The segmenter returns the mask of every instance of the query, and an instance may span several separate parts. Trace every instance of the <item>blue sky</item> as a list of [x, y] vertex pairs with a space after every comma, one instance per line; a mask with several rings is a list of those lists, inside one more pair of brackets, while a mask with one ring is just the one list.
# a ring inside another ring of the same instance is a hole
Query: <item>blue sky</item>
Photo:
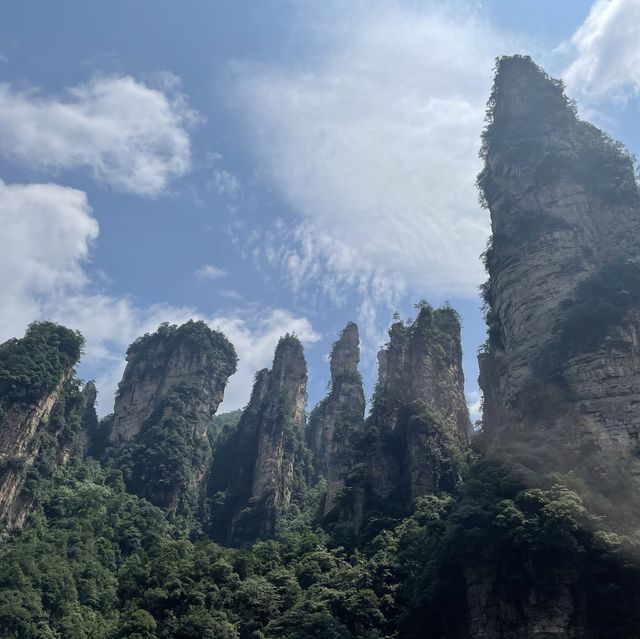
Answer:
[[563, 77], [581, 112], [635, 150], [640, 151], [637, 98], [640, 78], [640, 0], [444, 2], [259, 0], [165, 2], [161, 1], [57, 2], [24, 0], [5, 9], [0, 26], [0, 220], [0, 339], [20, 335], [29, 321], [46, 317], [82, 330], [88, 340], [80, 375], [98, 380], [101, 413], [109, 412], [128, 342], [162, 322], [198, 317], [223, 330], [236, 345], [242, 364], [229, 386], [224, 407], [231, 410], [247, 402], [254, 370], [269, 365], [278, 336], [293, 330], [304, 342], [310, 370], [310, 405], [323, 395], [328, 378], [327, 353], [339, 330], [351, 319], [360, 324], [363, 373], [370, 392], [376, 376], [376, 355], [394, 309], [407, 319], [421, 297], [436, 305], [449, 301], [461, 313], [469, 402], [478, 402], [475, 354], [485, 335], [476, 286], [484, 279], [479, 257], [489, 234], [488, 212], [479, 208], [473, 179], [479, 168], [477, 154], [495, 55], [528, 52], [554, 76]]

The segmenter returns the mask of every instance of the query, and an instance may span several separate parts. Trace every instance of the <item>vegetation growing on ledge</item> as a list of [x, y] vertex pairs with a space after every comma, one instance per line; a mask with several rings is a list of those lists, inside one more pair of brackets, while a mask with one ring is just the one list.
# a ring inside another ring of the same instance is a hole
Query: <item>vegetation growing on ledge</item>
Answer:
[[482, 135], [481, 157], [486, 163], [478, 178], [481, 201], [485, 206], [490, 206], [502, 192], [502, 182], [509, 176], [527, 176], [531, 182], [544, 183], [556, 178], [558, 174], [566, 174], [608, 202], [623, 205], [640, 205], [640, 194], [635, 173], [634, 158], [626, 150], [624, 146], [596, 127], [579, 119], [575, 105], [565, 94], [563, 82], [552, 78], [528, 56], [516, 55], [497, 58], [494, 83], [486, 110], [486, 127]]
[[640, 261], [635, 260], [618, 260], [608, 263], [598, 271], [578, 284], [573, 298], [566, 300], [562, 305], [563, 313], [561, 323], [557, 328], [557, 335], [542, 355], [538, 366], [544, 371], [557, 371], [570, 357], [597, 349], [616, 326], [621, 324], [627, 311], [640, 304]]
[[163, 400], [147, 421], [137, 438], [125, 446], [115, 455], [114, 463], [122, 470], [127, 488], [131, 492], [147, 499], [153, 504], [169, 511], [172, 516], [180, 516], [187, 526], [193, 526], [198, 507], [198, 487], [196, 479], [204, 473], [205, 465], [211, 454], [211, 448], [206, 433], [198, 434], [194, 432], [197, 416], [189, 413], [189, 406], [193, 405], [197, 389], [178, 387]]
[[85, 341], [80, 333], [50, 322], [34, 322], [29, 327], [24, 337], [20, 339], [11, 339], [0, 345], [0, 413], [13, 404], [33, 405], [53, 391], [66, 371], [70, 370], [78, 362]]
[[[222, 372], [229, 376], [235, 372], [237, 364], [237, 356], [233, 345], [221, 332], [213, 330], [203, 321], [190, 320], [180, 326], [167, 323], [162, 323], [154, 333], [145, 335], [137, 339], [128, 347], [127, 354], [128, 358], [134, 356], [142, 360], [147, 356], [152, 361], [155, 354], [160, 351], [166, 356], [180, 348], [205, 356], [203, 360], [212, 373], [217, 373], [222, 366]], [[165, 362], [156, 362], [159, 367]]]

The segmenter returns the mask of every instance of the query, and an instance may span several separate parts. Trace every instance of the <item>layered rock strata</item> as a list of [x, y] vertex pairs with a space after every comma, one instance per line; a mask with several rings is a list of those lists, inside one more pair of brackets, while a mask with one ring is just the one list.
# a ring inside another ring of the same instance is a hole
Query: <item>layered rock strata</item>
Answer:
[[180, 516], [192, 522], [201, 508], [212, 455], [208, 432], [217, 409], [222, 399], [228, 378], [235, 371], [237, 359], [234, 348], [224, 335], [211, 329], [203, 322], [190, 321], [180, 327], [162, 325], [157, 332], [139, 339], [128, 350], [126, 367], [116, 400], [110, 440], [117, 465], [123, 470], [128, 489], [164, 509], [171, 516]]
[[209, 329], [204, 323], [191, 320], [180, 327], [162, 324], [156, 333], [139, 338], [127, 350], [127, 363], [115, 402], [113, 424], [110, 440], [113, 445], [119, 446], [135, 437], [156, 408], [173, 391], [179, 387], [188, 387], [197, 391], [199, 405], [192, 407], [196, 414], [195, 424], [198, 436], [203, 436], [207, 425], [221, 403], [228, 378], [235, 370], [237, 360], [234, 348], [222, 333]]
[[351, 461], [340, 492], [333, 517], [358, 531], [368, 518], [391, 522], [406, 513], [415, 499], [423, 495], [455, 490], [468, 457], [468, 439], [471, 427], [465, 399], [459, 319], [451, 307], [434, 310], [425, 303], [420, 306], [418, 316], [412, 323], [394, 322], [389, 331], [389, 342], [378, 355], [379, 379], [374, 395], [372, 411], [362, 430], [351, 439]]
[[[491, 215], [492, 239], [485, 258], [490, 278], [484, 289], [489, 329], [488, 344], [480, 356], [480, 383], [485, 397], [481, 444], [489, 456], [528, 471], [523, 476], [538, 485], [546, 477], [569, 482], [602, 519], [602, 524], [623, 530], [636, 528], [640, 511], [640, 341], [640, 198], [632, 162], [621, 146], [591, 125], [579, 119], [560, 82], [554, 80], [525, 56], [499, 59], [483, 143], [484, 168], [478, 180]], [[543, 639], [600, 636], [590, 626], [579, 576], [581, 561], [575, 558], [572, 565], [545, 565], [545, 573], [531, 576], [531, 584], [554, 584], [553, 593], [533, 586], [515, 596], [502, 588], [498, 566], [487, 565], [467, 574], [467, 595], [472, 636], [494, 639], [505, 636]]]
[[485, 256], [490, 279], [484, 291], [488, 306], [489, 341], [480, 358], [480, 381], [484, 394], [484, 434], [497, 446], [519, 435], [516, 431], [545, 432], [566, 459], [566, 470], [577, 467], [598, 489], [618, 491], [624, 483], [635, 492], [640, 488], [640, 344], [637, 337], [640, 318], [640, 196], [630, 158], [607, 135], [578, 118], [572, 104], [564, 96], [562, 84], [550, 78], [528, 58], [517, 56], [500, 60], [489, 108], [490, 121], [484, 136], [484, 168], [479, 181], [491, 215], [492, 243]]
[[280, 339], [276, 349], [271, 370], [263, 369], [257, 373], [251, 398], [232, 434], [216, 448], [208, 496], [212, 504], [212, 528], [214, 536], [227, 543], [235, 545], [249, 541], [274, 537], [281, 521], [287, 516], [297, 491], [301, 489], [307, 473], [304, 441], [307, 368], [302, 345], [296, 337], [288, 335]]
[[55, 450], [47, 451], [61, 464], [66, 463], [69, 454], [65, 452], [66, 440], [53, 433], [51, 443], [45, 442], [50, 416], [67, 391], [74, 374], [74, 367], [80, 356], [82, 339], [77, 333], [48, 322], [43, 322], [30, 325], [24, 338], [9, 340], [0, 346], [0, 528], [8, 529], [21, 527], [30, 511], [33, 495], [27, 494], [23, 489], [25, 478], [46, 445], [53, 446]]
[[351, 442], [354, 435], [362, 431], [366, 403], [362, 380], [358, 370], [360, 355], [358, 327], [355, 323], [349, 322], [333, 345], [330, 357], [331, 384], [329, 395], [315, 407], [310, 416], [307, 439], [314, 456], [314, 468], [317, 476], [326, 477], [327, 487], [323, 508], [325, 515], [334, 509], [337, 497], [344, 488], [345, 478], [352, 462]]

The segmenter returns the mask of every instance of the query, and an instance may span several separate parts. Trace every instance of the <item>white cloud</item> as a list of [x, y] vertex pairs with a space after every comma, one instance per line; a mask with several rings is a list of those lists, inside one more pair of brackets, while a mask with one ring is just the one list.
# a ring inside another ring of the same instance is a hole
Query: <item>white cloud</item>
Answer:
[[475, 425], [477, 421], [482, 418], [482, 412], [483, 398], [481, 389], [477, 388], [467, 393], [466, 400], [471, 421]]
[[172, 179], [185, 174], [191, 167], [189, 126], [197, 120], [197, 115], [187, 105], [185, 98], [178, 92], [175, 77], [172, 83], [163, 78], [163, 90], [153, 89], [129, 76], [95, 78], [84, 84], [68, 89], [63, 96], [46, 96], [34, 91], [17, 91], [7, 84], [0, 84], [0, 153], [30, 166], [50, 170], [89, 168], [96, 179], [116, 190], [150, 196], [159, 195]]
[[230, 381], [224, 408], [231, 409], [242, 406], [248, 399], [255, 371], [269, 364], [279, 336], [294, 331], [306, 345], [319, 339], [308, 320], [278, 309], [255, 312], [238, 312], [224, 316], [208, 317], [191, 308], [160, 304], [141, 306], [129, 298], [109, 296], [95, 291], [86, 269], [92, 242], [98, 237], [98, 224], [92, 216], [85, 193], [53, 184], [9, 185], [0, 181], [0, 278], [0, 341], [22, 335], [28, 323], [37, 319], [48, 319], [81, 331], [87, 340], [80, 374], [97, 381], [101, 414], [112, 411], [114, 393], [124, 368], [126, 347], [138, 336], [155, 330], [161, 322], [181, 323], [190, 318], [205, 320], [210, 326], [221, 329], [234, 343], [240, 359], [239, 371]]
[[640, 90], [640, 0], [598, 0], [592, 5], [589, 15], [570, 40], [570, 45], [575, 49], [576, 57], [563, 74], [570, 92], [585, 94], [590, 97], [599, 98], [614, 96], [620, 98], [632, 92], [637, 94]]
[[223, 332], [235, 346], [239, 357], [238, 371], [230, 381], [221, 410], [232, 410], [243, 406], [248, 400], [255, 372], [266, 367], [270, 368], [275, 348], [280, 337], [286, 333], [294, 333], [305, 344], [313, 344], [319, 340], [320, 336], [313, 328], [309, 320], [303, 317], [297, 317], [282, 309], [273, 309], [269, 311], [260, 311], [259, 315], [247, 321], [245, 313], [222, 317], [215, 317], [207, 321], [211, 326]]
[[85, 193], [53, 184], [7, 185], [0, 180], [0, 281], [0, 340], [22, 333], [26, 324], [38, 315], [43, 299], [62, 295], [65, 290], [82, 288], [88, 281], [81, 263], [88, 258], [91, 242], [98, 236], [98, 224], [92, 216]]
[[204, 280], [213, 280], [220, 279], [226, 277], [227, 273], [222, 269], [214, 266], [210, 264], [205, 264], [196, 270], [195, 275], [197, 279]]
[[[316, 304], [326, 298], [339, 308], [353, 303], [354, 298], [360, 300], [354, 309], [354, 317], [358, 322], [363, 340], [363, 349], [375, 354], [385, 338], [387, 321], [393, 309], [397, 308], [406, 289], [404, 278], [398, 273], [391, 272], [349, 243], [339, 240], [317, 223], [307, 220], [291, 226], [279, 219], [272, 229], [264, 233], [258, 233], [253, 237], [254, 255], [258, 262], [263, 259], [272, 266], [278, 268], [295, 294], [308, 301]], [[378, 321], [378, 310], [384, 312], [383, 329]]]
[[242, 186], [238, 178], [232, 173], [223, 169], [214, 169], [211, 181], [206, 185], [220, 195], [229, 196], [236, 196]]
[[[297, 212], [315, 221], [324, 233], [340, 240], [332, 251], [335, 268], [340, 270], [344, 245], [350, 247], [360, 258], [391, 274], [397, 273], [413, 288], [426, 294], [473, 295], [484, 274], [479, 258], [489, 233], [488, 216], [479, 209], [475, 178], [481, 166], [477, 157], [486, 101], [490, 87], [494, 57], [510, 50], [505, 37], [480, 20], [466, 5], [445, 9], [441, 3], [413, 10], [391, 3], [376, 2], [359, 4], [357, 10], [339, 13], [332, 26], [341, 21], [326, 55], [314, 60], [305, 69], [252, 67], [238, 70], [235, 93], [267, 173]], [[304, 266], [292, 254], [290, 268], [293, 273]]]

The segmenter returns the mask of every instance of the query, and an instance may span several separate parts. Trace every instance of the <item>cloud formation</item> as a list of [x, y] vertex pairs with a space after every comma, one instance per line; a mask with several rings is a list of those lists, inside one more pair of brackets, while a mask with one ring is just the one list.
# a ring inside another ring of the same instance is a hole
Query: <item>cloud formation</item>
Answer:
[[295, 332], [305, 344], [310, 344], [320, 339], [308, 320], [280, 309], [238, 312], [208, 318], [196, 309], [163, 304], [141, 306], [132, 299], [107, 295], [95, 290], [87, 267], [92, 244], [98, 236], [99, 229], [84, 192], [54, 184], [8, 185], [0, 181], [0, 276], [4, 283], [0, 290], [0, 341], [22, 335], [27, 325], [36, 319], [48, 319], [81, 331], [87, 340], [81, 367], [81, 375], [96, 378], [99, 391], [100, 412], [106, 413], [112, 410], [115, 389], [124, 369], [126, 349], [133, 340], [146, 332], [153, 332], [161, 322], [181, 323], [190, 318], [205, 320], [211, 327], [221, 329], [235, 345], [240, 361], [238, 373], [231, 379], [224, 404], [225, 409], [239, 408], [248, 400], [255, 371], [269, 365], [279, 337], [288, 332]]
[[227, 275], [226, 271], [220, 268], [210, 264], [205, 264], [196, 270], [195, 275], [197, 279], [204, 280], [215, 280], [223, 278]]
[[147, 196], [156, 196], [163, 192], [171, 180], [185, 174], [191, 167], [189, 128], [197, 119], [197, 114], [188, 107], [186, 100], [177, 90], [176, 79], [164, 83], [163, 90], [153, 89], [129, 76], [96, 77], [87, 83], [69, 89], [61, 96], [43, 95], [35, 91], [19, 91], [4, 83], [0, 84], [0, 154], [31, 167], [54, 171], [88, 167], [96, 180], [118, 191]]
[[640, 0], [597, 0], [592, 6], [588, 17], [571, 38], [570, 43], [575, 49], [576, 56], [563, 75], [570, 91], [576, 94], [581, 93], [594, 98], [614, 97], [623, 98], [631, 92], [637, 94], [640, 90]]
[[270, 368], [277, 343], [280, 337], [287, 333], [294, 333], [306, 346], [320, 341], [320, 336], [313, 328], [308, 319], [295, 316], [288, 311], [281, 309], [272, 309], [261, 312], [247, 319], [247, 312], [239, 312], [230, 315], [214, 317], [206, 321], [213, 327], [223, 332], [234, 345], [238, 353], [239, 361], [237, 373], [231, 378], [221, 410], [232, 410], [243, 406], [248, 400], [255, 372], [263, 368]]
[[91, 212], [85, 193], [54, 184], [7, 185], [0, 180], [0, 278], [0, 340], [6, 339], [22, 333], [26, 324], [38, 317], [43, 300], [61, 297], [66, 291], [83, 288], [88, 281], [83, 265], [89, 254], [91, 244], [98, 236], [98, 225]]
[[[340, 16], [341, 23], [326, 52], [306, 67], [246, 67], [237, 74], [235, 93], [266, 173], [286, 197], [293, 210], [314, 221], [323, 230], [387, 272], [400, 274], [412, 288], [426, 294], [475, 295], [484, 273], [479, 259], [489, 232], [487, 215], [480, 211], [474, 179], [480, 167], [477, 157], [487, 95], [490, 87], [494, 57], [509, 50], [507, 39], [478, 18], [465, 4], [454, 10], [433, 4], [425, 8], [411, 9], [392, 3], [375, 2]], [[338, 257], [334, 268], [342, 267]]]

